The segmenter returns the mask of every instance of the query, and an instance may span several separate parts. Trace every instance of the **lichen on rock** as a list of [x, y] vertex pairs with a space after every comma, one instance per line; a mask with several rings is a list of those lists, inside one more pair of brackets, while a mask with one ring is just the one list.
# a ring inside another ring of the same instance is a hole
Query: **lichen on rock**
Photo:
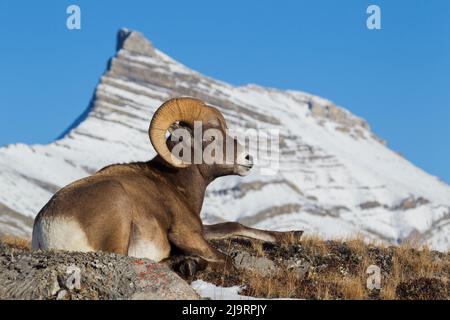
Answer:
[[38, 250], [34, 251], [23, 250], [0, 243], [0, 299], [115, 299], [198, 299], [196, 292], [182, 279], [165, 265], [153, 262], [147, 259], [138, 259], [111, 253], [93, 252], [83, 253], [79, 252], [45, 251]]

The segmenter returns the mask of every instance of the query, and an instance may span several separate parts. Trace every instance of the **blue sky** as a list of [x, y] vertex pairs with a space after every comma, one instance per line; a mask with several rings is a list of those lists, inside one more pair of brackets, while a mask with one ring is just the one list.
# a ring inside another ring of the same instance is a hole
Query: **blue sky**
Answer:
[[[160, 49], [186, 65], [209, 76], [237, 85], [252, 83], [284, 89], [296, 89], [323, 96], [367, 119], [375, 132], [388, 141], [388, 145], [425, 170], [450, 182], [449, 122], [450, 116], [450, 0], [382, 1], [350, 0], [346, 1], [322, 0], [296, 1], [134, 1], [75, 1], [53, 0], [42, 1], [0, 0], [0, 145], [19, 142], [32, 143], [49, 143], [64, 131], [87, 106], [100, 76], [105, 70], [107, 59], [115, 53], [115, 34], [121, 26], [142, 31]], [[366, 28], [366, 9], [370, 3], [379, 5], [382, 13], [382, 30], [372, 31]], [[66, 27], [66, 7], [74, 3], [81, 7], [82, 29], [70, 31]]]

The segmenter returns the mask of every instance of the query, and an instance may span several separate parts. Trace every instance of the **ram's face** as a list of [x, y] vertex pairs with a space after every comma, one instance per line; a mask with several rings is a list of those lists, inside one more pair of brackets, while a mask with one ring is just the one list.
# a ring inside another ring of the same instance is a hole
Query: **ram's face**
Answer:
[[253, 162], [252, 157], [238, 141], [235, 137], [231, 136], [227, 133], [227, 128], [217, 119], [212, 119], [205, 123], [200, 122], [196, 123], [192, 126], [184, 123], [178, 123], [170, 127], [171, 135], [168, 139], [168, 146], [174, 156], [186, 163], [197, 165], [203, 173], [216, 177], [235, 174], [243, 176], [247, 175], [253, 166]]

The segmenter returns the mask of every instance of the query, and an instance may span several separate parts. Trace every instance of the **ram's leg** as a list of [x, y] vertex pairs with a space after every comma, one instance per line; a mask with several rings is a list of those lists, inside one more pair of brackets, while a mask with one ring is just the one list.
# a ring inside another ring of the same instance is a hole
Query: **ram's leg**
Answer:
[[[185, 256], [181, 258], [186, 260], [180, 264], [178, 268], [180, 272], [187, 272], [186, 276], [192, 276], [197, 271], [208, 267], [214, 270], [219, 270], [224, 271], [234, 268], [231, 258], [230, 258], [213, 247], [205, 240], [201, 232], [196, 231], [184, 230], [186, 232], [177, 232], [176, 229], [169, 233], [169, 241], [178, 248]], [[185, 266], [186, 263], [190, 265]]]
[[217, 239], [222, 239], [232, 237], [243, 237], [261, 240], [274, 243], [298, 243], [304, 231], [288, 231], [284, 232], [270, 231], [263, 230], [247, 227], [239, 223], [235, 222], [227, 222], [211, 225], [204, 225], [203, 229], [203, 233], [204, 237], [208, 240]]

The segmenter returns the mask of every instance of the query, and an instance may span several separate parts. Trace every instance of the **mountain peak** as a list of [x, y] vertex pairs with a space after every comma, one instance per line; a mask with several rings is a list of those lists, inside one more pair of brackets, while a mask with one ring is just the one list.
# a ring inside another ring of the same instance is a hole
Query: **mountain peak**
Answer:
[[117, 33], [117, 39], [116, 50], [118, 51], [122, 49], [125, 49], [132, 52], [143, 55], [147, 55], [154, 56], [155, 52], [154, 48], [151, 42], [141, 33], [137, 31], [132, 30], [125, 28], [121, 28]]

